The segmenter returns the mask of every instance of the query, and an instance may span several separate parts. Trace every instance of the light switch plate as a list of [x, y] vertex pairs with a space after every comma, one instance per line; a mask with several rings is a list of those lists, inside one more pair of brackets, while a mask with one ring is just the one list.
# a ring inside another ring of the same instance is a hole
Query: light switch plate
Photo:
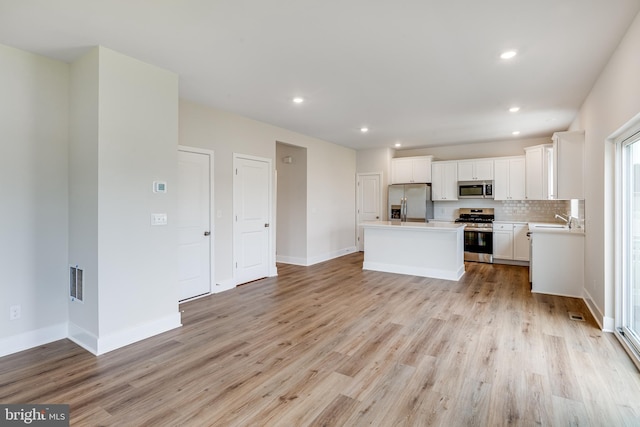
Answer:
[[167, 219], [167, 214], [165, 213], [152, 213], [151, 216], [151, 225], [158, 226], [163, 225], [167, 225], [168, 220]]

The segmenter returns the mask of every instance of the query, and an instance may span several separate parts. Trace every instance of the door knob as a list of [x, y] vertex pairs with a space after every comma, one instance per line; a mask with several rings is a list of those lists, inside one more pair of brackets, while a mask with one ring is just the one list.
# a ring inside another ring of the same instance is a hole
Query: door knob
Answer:
[[205, 231], [204, 234], [204, 236], [209, 236], [210, 235], [210, 231]]
[[267, 224], [266, 222], [264, 225], [265, 228], [268, 228], [269, 226], [268, 222]]

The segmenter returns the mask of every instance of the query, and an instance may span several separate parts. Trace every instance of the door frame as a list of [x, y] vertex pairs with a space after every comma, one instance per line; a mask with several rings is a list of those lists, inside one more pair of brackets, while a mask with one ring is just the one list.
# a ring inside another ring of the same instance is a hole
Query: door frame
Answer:
[[360, 226], [361, 194], [361, 189], [360, 182], [362, 177], [367, 176], [378, 176], [380, 184], [379, 189], [379, 211], [381, 220], [383, 220], [385, 216], [384, 204], [385, 205], [383, 186], [383, 172], [374, 172], [356, 173], [356, 234], [355, 238], [357, 251], [363, 251], [365, 247], [361, 246], [361, 241], [359, 240], [360, 234]]
[[209, 198], [210, 202], [209, 211], [209, 229], [211, 234], [209, 241], [209, 267], [210, 271], [209, 282], [210, 293], [188, 299], [193, 300], [215, 293], [221, 292], [225, 290], [215, 282], [215, 239], [216, 235], [215, 230], [215, 218], [214, 211], [215, 206], [214, 191], [214, 169], [215, 159], [213, 150], [205, 149], [182, 145], [178, 145], [178, 151], [188, 152], [198, 154], [207, 155], [209, 159]]
[[[605, 271], [605, 288], [608, 281], [613, 280], [613, 293], [614, 311], [613, 316], [608, 316], [604, 308], [600, 311], [593, 301], [585, 286], [586, 301], [588, 307], [600, 326], [605, 331], [613, 331], [636, 367], [640, 370], [640, 354], [637, 349], [637, 341], [627, 338], [624, 332], [627, 318], [625, 294], [625, 280], [627, 276], [629, 267], [626, 257], [626, 236], [629, 231], [626, 227], [625, 214], [628, 202], [624, 197], [626, 182], [624, 163], [624, 154], [626, 142], [640, 132], [640, 112], [612, 134], [606, 140], [606, 153], [611, 155], [605, 159], [611, 167], [609, 173], [605, 173], [605, 189], [610, 182], [614, 185], [613, 203], [608, 203], [605, 196], [605, 218], [613, 218], [613, 221], [605, 221], [604, 236], [606, 241], [614, 241], [609, 255], [605, 247], [605, 257], [610, 256], [613, 260], [614, 266], [612, 275], [607, 276]], [[605, 299], [611, 296], [605, 289]]]
[[268, 216], [269, 230], [267, 234], [268, 238], [268, 252], [267, 256], [268, 272], [269, 277], [277, 276], [277, 268], [275, 262], [275, 241], [274, 204], [274, 191], [273, 186], [274, 178], [273, 159], [262, 157], [237, 153], [233, 152], [232, 183], [232, 191], [233, 195], [232, 200], [233, 209], [232, 218], [232, 241], [232, 260], [233, 282], [236, 287], [239, 283], [237, 278], [235, 265], [237, 261], [236, 254], [236, 250], [238, 243], [238, 231], [236, 218], [238, 213], [236, 209], [236, 201], [237, 197], [236, 190], [236, 184], [237, 176], [236, 171], [238, 166], [237, 164], [239, 159], [258, 161], [267, 163], [269, 172], [268, 189]]

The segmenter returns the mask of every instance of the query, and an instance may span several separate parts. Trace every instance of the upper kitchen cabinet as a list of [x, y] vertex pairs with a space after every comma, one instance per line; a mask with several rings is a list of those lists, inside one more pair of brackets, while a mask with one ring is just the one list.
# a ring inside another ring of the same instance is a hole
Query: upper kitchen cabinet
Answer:
[[468, 160], [458, 161], [458, 181], [490, 181], [494, 179], [494, 161], [491, 159], [481, 159], [477, 160]]
[[445, 161], [443, 162], [432, 162], [432, 201], [453, 201], [458, 200], [457, 194], [458, 180], [458, 176], [457, 169], [458, 163], [454, 161], [450, 162]]
[[417, 183], [429, 183], [432, 181], [431, 170], [432, 156], [418, 156], [414, 157], [395, 158], [391, 159], [391, 184]]
[[584, 131], [572, 131], [570, 132], [558, 132], [553, 134], [553, 164], [552, 171], [553, 181], [552, 183], [553, 191], [548, 198], [560, 200], [579, 199], [584, 199], [584, 147], [585, 135]]
[[550, 191], [550, 185], [553, 181], [550, 176], [552, 161], [553, 146], [549, 144], [525, 147], [526, 175], [526, 189], [525, 196], [527, 200], [545, 200], [549, 199]]
[[495, 200], [525, 200], [525, 156], [512, 157], [497, 159], [494, 162], [494, 185], [493, 187]]

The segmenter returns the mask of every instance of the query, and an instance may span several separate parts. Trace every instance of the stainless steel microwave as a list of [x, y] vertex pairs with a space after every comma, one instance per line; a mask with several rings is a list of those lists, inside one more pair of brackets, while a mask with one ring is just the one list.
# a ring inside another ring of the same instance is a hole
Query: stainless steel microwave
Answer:
[[493, 193], [493, 182], [458, 182], [458, 198], [494, 198]]

